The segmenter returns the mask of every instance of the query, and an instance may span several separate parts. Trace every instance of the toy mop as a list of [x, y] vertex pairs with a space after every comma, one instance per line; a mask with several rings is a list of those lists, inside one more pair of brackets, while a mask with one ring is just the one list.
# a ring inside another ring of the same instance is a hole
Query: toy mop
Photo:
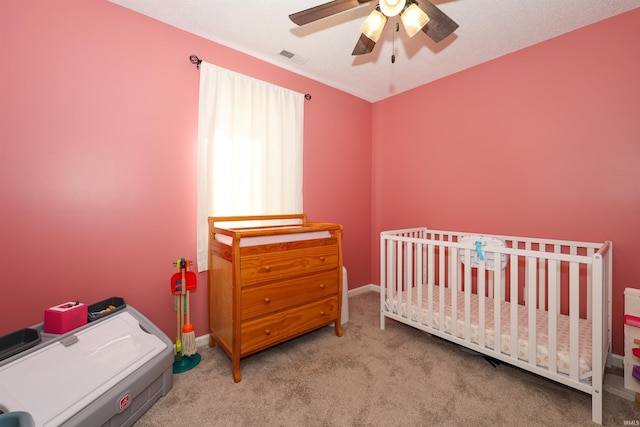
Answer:
[[174, 303], [176, 311], [176, 327], [177, 331], [176, 342], [176, 354], [173, 366], [173, 373], [179, 373], [186, 372], [199, 364], [201, 357], [197, 352], [194, 328], [190, 321], [190, 311], [189, 292], [196, 289], [196, 274], [188, 270], [192, 262], [183, 258], [173, 263], [179, 271], [171, 277], [171, 289], [174, 296]]

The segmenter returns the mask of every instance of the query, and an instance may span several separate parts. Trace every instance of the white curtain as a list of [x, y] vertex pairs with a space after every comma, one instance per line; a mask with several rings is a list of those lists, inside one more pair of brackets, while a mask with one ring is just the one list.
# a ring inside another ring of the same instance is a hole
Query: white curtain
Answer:
[[197, 247], [198, 271], [208, 270], [208, 216], [218, 216], [302, 213], [302, 184], [304, 95], [296, 92], [218, 67], [202, 61], [200, 68], [198, 135], [198, 170]]

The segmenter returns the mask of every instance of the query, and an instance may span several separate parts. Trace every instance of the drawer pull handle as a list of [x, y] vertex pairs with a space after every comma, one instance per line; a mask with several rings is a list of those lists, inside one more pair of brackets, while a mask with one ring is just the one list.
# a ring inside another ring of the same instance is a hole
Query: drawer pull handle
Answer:
[[320, 316], [324, 316], [325, 314], [325, 312], [323, 311], [321, 311], [319, 312]]
[[320, 259], [319, 257], [320, 261], [324, 262], [325, 261], [325, 257], [320, 257]]
[[325, 285], [326, 284], [322, 283], [319, 285], [320, 289], [324, 289], [325, 287]]
[[264, 302], [267, 304], [269, 304], [271, 301], [269, 297], [265, 297], [267, 298], [264, 298]]
[[269, 329], [265, 329], [264, 331], [265, 335], [269, 336], [270, 334], [271, 336], [271, 330]]
[[265, 270], [266, 272], [270, 272], [271, 268], [270, 266], [265, 266]]

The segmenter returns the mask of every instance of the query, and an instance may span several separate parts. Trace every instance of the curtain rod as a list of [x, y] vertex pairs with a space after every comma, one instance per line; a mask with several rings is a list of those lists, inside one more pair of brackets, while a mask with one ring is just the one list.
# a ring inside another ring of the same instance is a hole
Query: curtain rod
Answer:
[[[202, 61], [203, 60], [199, 59], [197, 55], [193, 54], [189, 57], [190, 62], [195, 65], [198, 70], [200, 69], [200, 65]], [[312, 96], [308, 93], [304, 95], [304, 96], [306, 100], [311, 100], [312, 98]]]

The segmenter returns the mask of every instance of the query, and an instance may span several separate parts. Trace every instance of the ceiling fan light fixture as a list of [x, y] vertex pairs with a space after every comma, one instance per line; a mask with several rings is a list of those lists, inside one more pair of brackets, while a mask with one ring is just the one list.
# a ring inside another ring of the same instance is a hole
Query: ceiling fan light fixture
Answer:
[[406, 4], [406, 0], [380, 0], [379, 5], [380, 9], [384, 15], [388, 17], [392, 17], [398, 15], [404, 8]]
[[401, 19], [404, 27], [406, 31], [410, 38], [411, 38], [421, 30], [430, 20], [429, 16], [421, 9], [419, 8], [417, 4], [413, 3], [402, 12]]
[[382, 33], [382, 31], [387, 21], [387, 17], [378, 10], [374, 9], [363, 23], [360, 28], [360, 32], [373, 41], [376, 42], [378, 41]]

